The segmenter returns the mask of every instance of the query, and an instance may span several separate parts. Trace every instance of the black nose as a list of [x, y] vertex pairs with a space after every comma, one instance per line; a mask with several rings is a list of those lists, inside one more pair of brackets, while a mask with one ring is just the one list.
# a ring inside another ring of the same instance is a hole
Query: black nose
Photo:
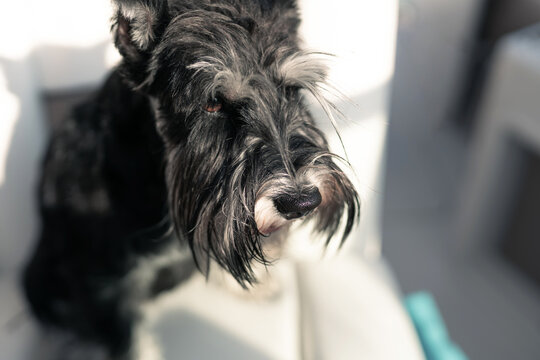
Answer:
[[293, 195], [287, 194], [278, 195], [273, 201], [276, 208], [281, 214], [284, 217], [288, 220], [299, 218], [306, 215], [320, 205], [322, 198], [319, 190], [315, 187], [301, 193]]

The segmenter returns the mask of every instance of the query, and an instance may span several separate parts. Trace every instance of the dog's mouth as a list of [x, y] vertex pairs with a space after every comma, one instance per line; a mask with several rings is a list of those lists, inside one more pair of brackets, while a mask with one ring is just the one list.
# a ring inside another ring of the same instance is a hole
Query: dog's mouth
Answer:
[[262, 236], [267, 237], [280, 230], [287, 225], [291, 221], [283, 218], [277, 218], [272, 219], [266, 219], [266, 221], [259, 219], [257, 223], [257, 227], [259, 232]]
[[263, 229], [259, 229], [259, 233], [264, 237], [268, 237], [272, 235], [274, 233], [282, 229], [283, 227], [283, 225], [279, 226], [272, 226], [268, 228]]
[[287, 221], [285, 224], [279, 225], [270, 226], [270, 227], [262, 229], [259, 228], [259, 234], [264, 237], [269, 237], [276, 233], [282, 229], [288, 227], [288, 226], [291, 221]]

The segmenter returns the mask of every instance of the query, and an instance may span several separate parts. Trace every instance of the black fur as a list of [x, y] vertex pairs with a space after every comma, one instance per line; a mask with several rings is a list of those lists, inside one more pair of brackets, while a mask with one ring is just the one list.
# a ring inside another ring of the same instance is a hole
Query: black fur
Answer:
[[348, 235], [358, 216], [359, 205], [356, 192], [348, 179], [334, 162], [323, 134], [316, 127], [304, 104], [302, 88], [321, 99], [317, 86], [324, 81], [325, 71], [315, 57], [299, 48], [296, 31], [299, 22], [294, 2], [285, 0], [183, 0], [173, 1], [145, 0], [118, 0], [112, 31], [123, 60], [94, 98], [75, 109], [72, 116], [54, 132], [45, 158], [40, 188], [41, 233], [38, 245], [24, 273], [24, 286], [31, 308], [40, 321], [72, 333], [83, 340], [104, 345], [111, 358], [132, 358], [133, 330], [138, 318], [137, 304], [188, 277], [193, 266], [173, 262], [159, 267], [152, 282], [141, 289], [128, 281], [143, 259], [161, 256], [178, 244], [189, 247], [198, 269], [207, 274], [211, 261], [216, 262], [245, 287], [257, 280], [252, 269], [254, 262], [267, 263], [263, 247], [265, 239], [256, 220], [255, 203], [263, 197], [276, 201], [286, 195], [289, 209], [310, 193], [323, 202], [312, 212], [317, 203], [297, 215], [316, 222], [316, 230], [327, 235], [328, 240], [343, 226], [342, 241]]

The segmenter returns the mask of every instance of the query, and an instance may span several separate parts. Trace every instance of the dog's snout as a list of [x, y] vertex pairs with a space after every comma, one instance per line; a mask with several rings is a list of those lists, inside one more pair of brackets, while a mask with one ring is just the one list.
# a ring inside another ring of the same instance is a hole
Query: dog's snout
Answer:
[[319, 206], [322, 200], [319, 190], [315, 187], [295, 195], [287, 194], [278, 195], [274, 200], [274, 204], [279, 213], [288, 220], [299, 218], [305, 216]]

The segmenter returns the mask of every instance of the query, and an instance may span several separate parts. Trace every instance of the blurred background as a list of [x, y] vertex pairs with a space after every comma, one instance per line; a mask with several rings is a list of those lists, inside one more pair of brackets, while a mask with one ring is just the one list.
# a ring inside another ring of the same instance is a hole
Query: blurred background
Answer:
[[[349, 55], [348, 71], [335, 71], [334, 78], [349, 91], [353, 88], [353, 99], [368, 120], [362, 124], [365, 138], [344, 139], [354, 148], [355, 140], [372, 144], [374, 151], [360, 155], [376, 161], [361, 170], [373, 187], [363, 208], [367, 207], [362, 236], [377, 238], [372, 245], [362, 247], [367, 254], [381, 253], [391, 267], [402, 295], [421, 290], [429, 291], [437, 302], [451, 336], [471, 359], [540, 359], [540, 0], [381, 0], [373, 1], [361, 0], [358, 5], [362, 13], [346, 12], [339, 5], [330, 11], [338, 21], [329, 30], [315, 12], [310, 12], [310, 2], [303, 1], [305, 27], [314, 35], [311, 42], [328, 51]], [[119, 59], [109, 39], [110, 1], [26, 1], [0, 5], [0, 68], [0, 281], [21, 266], [37, 228], [33, 191], [48, 129], [101, 82], [104, 75]], [[340, 16], [362, 28], [361, 33], [342, 28], [350, 37], [323, 42], [324, 35], [337, 30]], [[12, 286], [0, 282], [3, 303], [18, 302]], [[2, 323], [9, 323], [14, 317], [5, 305], [0, 312]], [[346, 54], [350, 41], [357, 41], [355, 50]], [[356, 67], [360, 77], [349, 76]], [[370, 128], [372, 114], [376, 125]]]
[[540, 182], [538, 177], [540, 166], [540, 33], [540, 0], [491, 0], [485, 1], [401, 0], [395, 74], [391, 98], [383, 221], [383, 253], [391, 264], [404, 292], [425, 288], [434, 294], [450, 332], [471, 359], [540, 359]]

